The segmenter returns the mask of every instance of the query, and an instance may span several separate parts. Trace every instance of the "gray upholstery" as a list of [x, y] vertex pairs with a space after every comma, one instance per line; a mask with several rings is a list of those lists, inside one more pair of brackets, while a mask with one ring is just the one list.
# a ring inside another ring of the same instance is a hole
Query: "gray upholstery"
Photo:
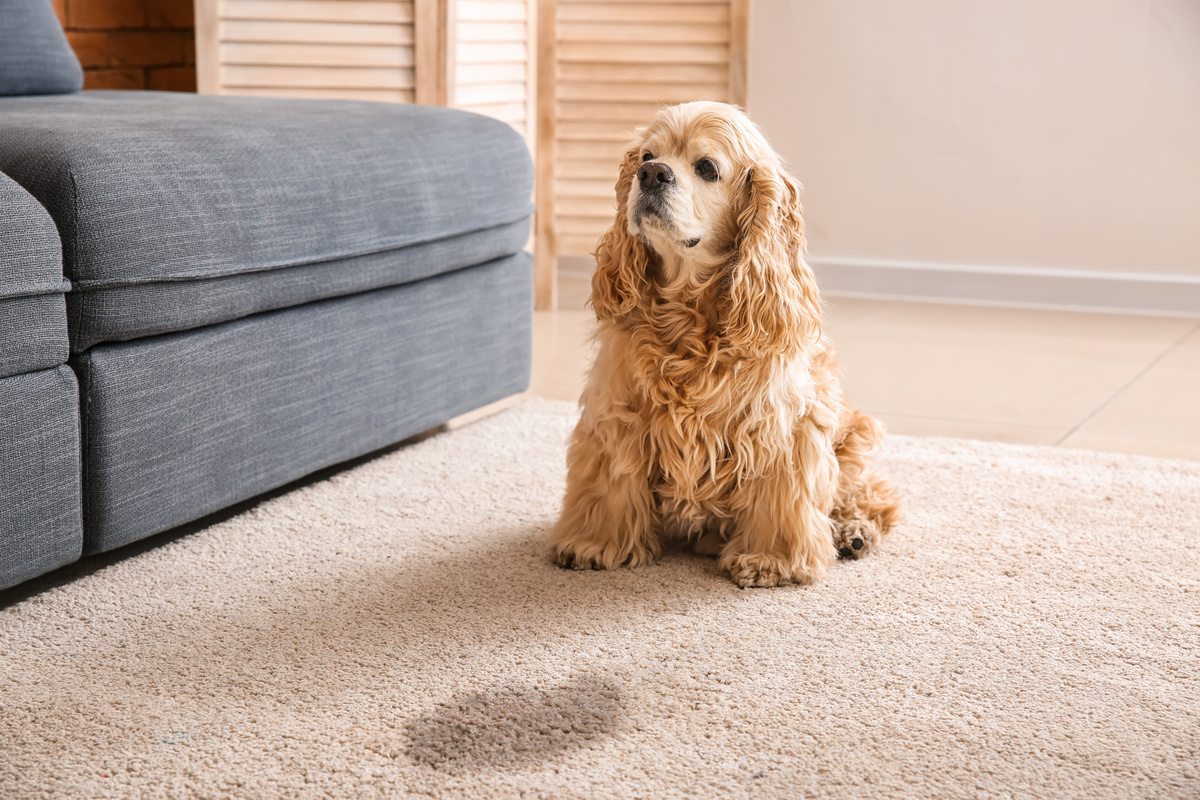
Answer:
[[0, 377], [38, 370], [64, 363], [67, 357], [66, 315], [63, 294], [68, 286], [62, 275], [59, 239], [53, 222], [43, 207], [17, 184], [0, 173]]
[[78, 389], [74, 374], [67, 366], [0, 378], [0, 588], [11, 586], [77, 559], [81, 553], [82, 535], [80, 478]]
[[443, 272], [478, 264], [521, 251], [528, 239], [530, 223], [529, 219], [448, 239], [329, 262], [194, 281], [170, 281], [68, 294], [72, 350], [79, 352], [99, 342], [125, 340], [166, 332], [184, 330], [240, 318], [251, 314], [408, 282]]
[[4, 268], [0, 275], [0, 297], [25, 296], [64, 291], [60, 243], [55, 225], [49, 214], [28, 192], [6, 175], [0, 173], [0, 251], [4, 257]]
[[[24, 297], [0, 299], [0, 378], [33, 371], [64, 363], [67, 358], [67, 334], [66, 311], [62, 293]], [[3, 269], [3, 256], [0, 250], [0, 269]]]
[[40, 95], [78, 92], [83, 85], [83, 73], [79, 62], [66, 39], [50, 0], [0, 0], [0, 95]]
[[528, 388], [531, 354], [532, 269], [529, 255], [522, 253], [485, 264], [394, 287], [262, 314], [198, 330], [94, 347], [76, 358], [84, 395], [85, 551], [105, 551], [207, 514], [331, 464], [369, 452], [483, 404]]
[[451, 109], [402, 104], [210, 96], [149, 92], [85, 92], [68, 97], [0, 98], [0, 167], [46, 205], [57, 224], [63, 241], [65, 273], [82, 291], [163, 281], [202, 279], [330, 261], [430, 242], [522, 220], [531, 214], [532, 166], [524, 140], [508, 125], [482, 116]]

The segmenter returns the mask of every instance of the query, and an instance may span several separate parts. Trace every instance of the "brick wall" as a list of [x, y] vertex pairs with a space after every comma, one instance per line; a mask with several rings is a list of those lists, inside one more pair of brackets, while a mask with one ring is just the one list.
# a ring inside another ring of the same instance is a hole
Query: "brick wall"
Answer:
[[193, 0], [53, 0], [54, 6], [85, 72], [85, 89], [146, 89], [194, 92], [196, 88], [193, 18]]

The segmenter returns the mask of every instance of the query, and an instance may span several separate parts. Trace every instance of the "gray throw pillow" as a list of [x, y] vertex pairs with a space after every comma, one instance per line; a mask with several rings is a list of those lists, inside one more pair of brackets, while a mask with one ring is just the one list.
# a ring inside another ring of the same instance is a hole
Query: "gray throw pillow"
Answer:
[[80, 91], [83, 83], [83, 73], [79, 62], [67, 40], [50, 0], [0, 0], [0, 95], [64, 94]]

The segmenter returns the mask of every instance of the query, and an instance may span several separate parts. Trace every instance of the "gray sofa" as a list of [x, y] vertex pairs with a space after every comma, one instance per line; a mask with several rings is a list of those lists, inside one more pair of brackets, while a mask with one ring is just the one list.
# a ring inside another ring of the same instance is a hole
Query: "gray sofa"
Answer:
[[[509, 126], [487, 118], [449, 109], [358, 102], [217, 97], [144, 92], [84, 92], [52, 68], [54, 94], [35, 94], [28, 63], [5, 63], [1, 40], [0, 107], [0, 399], [0, 589], [89, 554], [106, 551], [188, 522], [336, 463], [373, 451], [529, 386], [533, 266], [524, 248], [530, 230], [532, 167], [524, 142]], [[55, 20], [47, 33], [46, 0], [0, 0], [0, 9], [27, 11], [41, 35], [63, 38]], [[78, 71], [78, 63], [58, 50], [55, 63]]]

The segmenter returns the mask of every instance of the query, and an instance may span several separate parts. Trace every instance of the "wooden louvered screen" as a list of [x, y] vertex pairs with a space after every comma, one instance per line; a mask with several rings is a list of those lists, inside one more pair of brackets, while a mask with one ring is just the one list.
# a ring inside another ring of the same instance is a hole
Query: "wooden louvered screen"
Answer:
[[456, 17], [454, 27], [456, 42], [455, 57], [451, 66], [453, 89], [450, 105], [497, 118], [510, 124], [523, 135], [533, 148], [536, 141], [536, 73], [531, 62], [536, 40], [536, 5], [525, 0], [460, 0], [451, 7]]
[[613, 186], [619, 161], [634, 129], [649, 120], [660, 106], [700, 99], [745, 104], [746, 50], [749, 0], [656, 0], [634, 3], [623, 0], [560, 0], [542, 11], [542, 37], [553, 36], [552, 46], [543, 47], [539, 57], [554, 64], [543, 63], [540, 93], [542, 141], [539, 150], [539, 208], [545, 211], [547, 195], [552, 193], [553, 219], [539, 222], [538, 281], [541, 305], [552, 304], [555, 256], [588, 256], [613, 219], [615, 205]]
[[203, 93], [304, 97], [328, 97], [457, 106], [501, 119], [513, 125], [533, 143], [536, 76], [528, 60], [533, 52], [534, 0], [196, 0], [198, 88]]
[[205, 93], [269, 96], [330, 97], [413, 103], [416, 98], [414, 0], [197, 0], [197, 53], [199, 90]]

